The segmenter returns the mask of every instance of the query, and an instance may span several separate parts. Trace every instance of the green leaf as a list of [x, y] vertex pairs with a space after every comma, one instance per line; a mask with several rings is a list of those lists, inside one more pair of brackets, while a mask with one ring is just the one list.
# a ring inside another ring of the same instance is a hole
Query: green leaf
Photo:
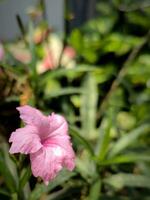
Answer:
[[28, 181], [31, 175], [31, 169], [29, 165], [28, 167], [23, 169], [21, 175], [19, 183], [19, 188], [22, 189], [23, 189], [25, 185]]
[[143, 154], [132, 153], [123, 155], [120, 155], [113, 158], [112, 159], [104, 160], [98, 164], [102, 165], [110, 165], [115, 164], [128, 163], [137, 162], [139, 161], [150, 162], [150, 157], [148, 153], [144, 153], [143, 151]]
[[113, 146], [110, 152], [109, 153], [109, 157], [112, 157], [118, 154], [128, 147], [130, 145], [133, 143], [142, 135], [149, 132], [150, 130], [150, 125], [148, 124], [144, 124], [139, 127], [133, 130], [124, 136], [119, 139]]
[[[126, 14], [127, 20], [129, 21], [131, 25], [135, 25], [136, 23], [136, 26], [139, 26], [143, 28], [143, 27], [146, 28], [150, 27], [150, 23], [149, 18], [150, 15], [147, 15], [146, 17], [146, 13], [143, 15], [139, 15], [139, 13], [137, 12], [129, 12], [127, 13]], [[143, 6], [139, 6], [140, 8]]]
[[[111, 34], [107, 37], [106, 38], [104, 41], [103, 45], [104, 45], [103, 49], [104, 53], [114, 52], [115, 53], [118, 55], [122, 55], [126, 53], [132, 49], [132, 48], [138, 44], [140, 44], [141, 41], [142, 43], [142, 39], [138, 37], [127, 35], [125, 35], [118, 33], [113, 33]], [[127, 42], [124, 42], [125, 41]]]
[[91, 156], [87, 150], [85, 148], [76, 158], [76, 169], [80, 174], [87, 182], [91, 183], [96, 179], [98, 175], [96, 169], [96, 165], [95, 161], [91, 158]]
[[[101, 196], [100, 200], [129, 200], [129, 198], [127, 197], [122, 196], [122, 197], [117, 195], [115, 196], [110, 196], [109, 194], [107, 195], [101, 195]], [[137, 199], [133, 199], [131, 200], [135, 200]], [[144, 198], [144, 200], [145, 200], [145, 199]]]
[[14, 200], [18, 200], [18, 196], [17, 193], [13, 193], [11, 196], [11, 199]]
[[69, 180], [76, 175], [76, 172], [71, 172], [65, 169], [63, 169], [60, 173], [55, 179], [54, 181], [53, 179], [53, 181], [49, 183], [47, 190], [49, 192], [55, 188], [56, 187], [60, 185], [65, 184], [63, 183]]
[[55, 200], [64, 199], [67, 195], [69, 191], [70, 193], [70, 190], [68, 190], [72, 187], [70, 187], [66, 186], [68, 187], [63, 187], [63, 189], [61, 189], [58, 191], [54, 192], [49, 195], [48, 194], [46, 200]]
[[47, 94], [45, 98], [47, 99], [60, 96], [67, 95], [71, 95], [83, 93], [83, 90], [79, 88], [67, 87], [69, 88], [61, 88], [55, 91], [49, 91], [49, 95], [47, 91]]
[[[86, 29], [89, 30], [89, 29], [95, 33], [103, 34], [105, 35], [109, 33], [113, 26], [115, 21], [115, 17], [114, 14], [111, 18], [109, 17], [102, 17], [104, 18], [100, 17], [95, 19], [90, 20], [86, 25], [87, 26]], [[99, 40], [100, 42], [100, 37]], [[107, 10], [108, 12], [108, 9]]]
[[91, 184], [90, 192], [89, 193], [88, 200], [99, 200], [100, 196], [101, 181], [99, 178], [92, 186]]
[[113, 175], [109, 177], [104, 179], [104, 182], [108, 184], [117, 189], [120, 189], [126, 186], [129, 187], [134, 187], [149, 188], [150, 190], [150, 177], [149, 177], [142, 175], [137, 175], [125, 173], [118, 173], [120, 174]]
[[2, 159], [3, 155], [0, 151], [0, 172], [4, 178], [6, 184], [8, 189], [12, 192], [14, 192], [16, 189], [15, 181], [10, 171], [3, 158]]
[[108, 151], [110, 139], [110, 127], [111, 129], [110, 123], [106, 123], [106, 120], [104, 119], [101, 126], [99, 130], [100, 134], [99, 132], [99, 139], [97, 147], [98, 151], [97, 159], [100, 161], [104, 160], [105, 157]]
[[81, 33], [79, 29], [74, 29], [71, 34], [69, 40], [70, 44], [79, 52], [83, 51], [82, 50], [83, 44], [83, 38]]
[[17, 179], [16, 174], [12, 174], [13, 172], [16, 173], [15, 172], [13, 168], [14, 166], [10, 158], [9, 157], [8, 153], [7, 155], [8, 150], [7, 146], [5, 144], [1, 144], [0, 153], [0, 172], [3, 177], [7, 187], [12, 193], [16, 191], [17, 188], [16, 183]]
[[81, 64], [77, 67], [72, 69], [63, 68], [59, 68], [55, 70], [51, 71], [47, 71], [46, 73], [42, 74], [40, 78], [41, 78], [42, 82], [44, 82], [44, 83], [48, 81], [53, 78], [58, 78], [63, 76], [68, 77], [75, 77], [82, 73], [89, 72], [102, 73], [102, 75], [105, 71], [104, 69], [97, 67], [99, 66], [91, 65], [93, 66], [89, 65]]
[[77, 141], [83, 145], [88, 151], [90, 154], [94, 156], [94, 152], [89, 142], [83, 137], [79, 134], [77, 129], [71, 126], [69, 126], [69, 131], [72, 137], [76, 139], [77, 139]]
[[81, 111], [82, 128], [82, 132], [83, 136], [89, 139], [92, 139], [97, 137], [96, 132], [96, 118], [97, 104], [98, 96], [97, 85], [94, 77], [92, 74], [88, 73], [85, 78], [85, 79], [83, 83], [83, 87], [84, 93], [81, 98], [81, 106], [80, 113]]
[[37, 183], [31, 194], [29, 198], [29, 200], [39, 200], [42, 195], [42, 194], [50, 192], [51, 190], [58, 186], [59, 186], [68, 180], [72, 178], [71, 177], [75, 176], [77, 174], [74, 172], [69, 172], [66, 170], [62, 170], [59, 174], [54, 180], [50, 182], [48, 186], [45, 186], [42, 182], [42, 184]]
[[0, 188], [0, 194], [10, 197], [10, 193], [6, 190], [2, 188]]
[[97, 61], [98, 57], [97, 53], [91, 49], [89, 48], [84, 48], [82, 52], [82, 55], [86, 61], [93, 64]]
[[49, 98], [51, 93], [54, 93], [55, 95], [55, 91], [60, 91], [61, 87], [60, 83], [55, 79], [54, 79], [50, 78], [52, 79], [47, 80], [44, 85], [44, 90], [42, 85], [41, 87], [44, 92], [44, 94], [45, 98]]
[[42, 194], [46, 192], [46, 186], [43, 184], [41, 184], [37, 183], [30, 196], [29, 195], [29, 200], [39, 200], [42, 195]]
[[139, 83], [143, 83], [146, 84], [148, 80], [149, 82], [150, 72], [150, 55], [148, 54], [143, 54], [139, 55], [137, 59], [136, 59], [134, 63], [132, 63], [132, 66], [130, 65], [127, 72], [127, 75], [131, 80], [133, 84]]

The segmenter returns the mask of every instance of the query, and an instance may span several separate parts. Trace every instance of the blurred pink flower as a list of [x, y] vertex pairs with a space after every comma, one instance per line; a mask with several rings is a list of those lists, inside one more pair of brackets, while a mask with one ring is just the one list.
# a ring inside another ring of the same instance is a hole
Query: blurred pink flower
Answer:
[[30, 52], [22, 42], [19, 42], [15, 44], [10, 44], [8, 47], [9, 51], [13, 56], [16, 60], [24, 64], [27, 64], [31, 62], [32, 58], [32, 56]]
[[71, 59], [75, 58], [76, 54], [75, 50], [71, 47], [70, 46], [66, 46], [63, 53], [69, 57]]
[[[45, 54], [46, 54], [46, 55], [43, 60], [39, 68], [39, 72], [42, 72], [40, 73], [47, 71], [47, 70], [51, 70], [57, 68], [59, 63], [58, 64], [59, 60], [60, 57], [56, 58], [55, 57], [52, 52], [53, 51], [47, 50]], [[71, 47], [68, 46], [64, 48], [61, 60], [61, 63], [59, 64], [66, 66], [70, 64], [71, 59], [74, 59], [76, 54], [74, 49]], [[58, 55], [60, 56], [59, 53]]]
[[55, 61], [51, 52], [49, 50], [48, 52], [47, 50], [46, 55], [42, 62], [43, 70], [43, 71], [47, 71], [47, 70], [56, 68], [57, 67]]
[[75, 165], [75, 156], [70, 139], [68, 132], [68, 126], [67, 122], [64, 117], [60, 115], [52, 113], [52, 114], [48, 116], [44, 116], [40, 111], [30, 106], [26, 105], [16, 109], [20, 112], [20, 117], [26, 125], [24, 128], [20, 128], [13, 132], [10, 137], [9, 142], [13, 142], [9, 151], [12, 154], [17, 153], [30, 154], [31, 167], [33, 175], [36, 177], [41, 177], [46, 184], [48, 184], [50, 180], [54, 179], [59, 171], [65, 166], [70, 171], [74, 169]]
[[36, 29], [34, 33], [33, 40], [35, 44], [39, 44], [43, 42], [48, 36], [51, 31], [52, 33], [52, 29], [50, 29], [46, 27], [40, 27], [36, 28]]
[[63, 47], [63, 43], [61, 39], [56, 35], [55, 34], [51, 34], [49, 38], [48, 37], [48, 41], [47, 45], [44, 45], [44, 58], [39, 62], [38, 63], [36, 69], [37, 67], [37, 72], [40, 74], [45, 72], [48, 70], [52, 70], [58, 68], [59, 65], [66, 68], [71, 68], [75, 67], [75, 61], [76, 53], [74, 49], [70, 46]]
[[2, 61], [4, 57], [4, 49], [2, 44], [0, 42], [0, 61]]

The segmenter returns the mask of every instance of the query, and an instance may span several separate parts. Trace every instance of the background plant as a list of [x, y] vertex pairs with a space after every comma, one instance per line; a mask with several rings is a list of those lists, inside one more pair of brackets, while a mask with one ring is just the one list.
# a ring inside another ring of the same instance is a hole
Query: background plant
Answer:
[[[57, 199], [79, 199], [90, 200], [105, 199], [126, 200], [131, 199], [148, 200], [150, 197], [150, 160], [149, 135], [150, 127], [149, 123], [150, 103], [150, 57], [149, 53], [150, 21], [150, 9], [148, 1], [137, 2], [127, 1], [100, 1], [97, 5], [97, 16], [80, 28], [73, 29], [71, 33], [61, 40], [62, 52], [57, 66], [52, 70], [48, 70], [44, 73], [38, 74], [36, 69], [38, 62], [45, 58], [44, 46], [49, 44], [48, 38], [53, 36], [51, 32], [37, 44], [34, 39], [35, 37], [35, 18], [31, 20], [26, 32], [20, 20], [19, 24], [22, 31], [22, 40], [16, 41], [12, 44], [8, 43], [4, 44], [5, 54], [5, 58], [1, 61], [0, 76], [0, 85], [1, 89], [0, 100], [0, 109], [1, 107], [0, 120], [1, 143], [0, 150], [0, 199], [28, 199], [32, 200], [44, 199], [48, 200]], [[19, 126], [19, 119], [18, 114], [14, 108], [20, 104], [31, 104], [42, 110], [47, 114], [53, 111], [63, 114], [67, 119], [70, 125], [70, 131], [76, 153], [76, 170], [71, 173], [64, 171], [47, 187], [43, 185], [40, 180], [36, 180], [31, 176], [28, 158], [16, 155], [12, 156], [8, 155], [8, 138], [12, 130]], [[61, 60], [63, 55], [63, 50], [66, 45], [72, 46], [76, 52], [75, 64], [72, 68], [68, 68], [62, 64]], [[12, 46], [17, 49], [17, 48], [23, 49], [22, 55], [30, 57], [29, 61], [26, 63], [16, 57], [11, 50]], [[47, 31], [47, 25], [42, 22], [37, 28], [39, 32]]]

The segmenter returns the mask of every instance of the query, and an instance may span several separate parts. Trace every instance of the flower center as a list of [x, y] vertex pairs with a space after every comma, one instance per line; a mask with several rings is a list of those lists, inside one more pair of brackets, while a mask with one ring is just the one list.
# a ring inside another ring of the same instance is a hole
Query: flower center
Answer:
[[42, 145], [46, 147], [50, 145], [52, 145], [52, 143], [51, 139], [45, 139], [41, 141]]

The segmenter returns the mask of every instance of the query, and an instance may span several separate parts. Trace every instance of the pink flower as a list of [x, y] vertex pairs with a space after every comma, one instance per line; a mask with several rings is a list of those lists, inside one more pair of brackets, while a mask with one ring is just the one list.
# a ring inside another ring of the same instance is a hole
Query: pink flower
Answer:
[[68, 134], [68, 126], [67, 122], [64, 117], [60, 115], [52, 113], [52, 114], [48, 116], [44, 116], [40, 111], [27, 105], [23, 106], [16, 109], [20, 112], [20, 117], [26, 125], [24, 128], [20, 128], [13, 132], [10, 137], [9, 142], [13, 142], [9, 151], [12, 154], [17, 153], [30, 154], [31, 167], [33, 175], [36, 177], [40, 177], [44, 180], [45, 184], [48, 184], [50, 180], [54, 179], [59, 171], [65, 166], [70, 171], [74, 169], [75, 165], [74, 158], [75, 160], [75, 155], [70, 142], [70, 138]]
[[70, 46], [66, 46], [64, 50], [64, 54], [68, 56], [70, 59], [74, 59], [76, 55], [76, 54], [75, 50], [71, 47]]
[[19, 42], [15, 44], [10, 44], [8, 47], [8, 49], [9, 51], [16, 60], [24, 64], [27, 64], [31, 62], [32, 56], [30, 52], [26, 47], [24, 43], [20, 42]]
[[74, 68], [76, 65], [75, 59], [76, 55], [76, 53], [74, 49], [70, 46], [65, 46], [65, 49], [63, 46], [63, 41], [56, 35], [51, 33], [49, 37], [47, 39], [47, 43], [43, 45], [44, 55], [43, 59], [37, 63], [36, 69], [39, 74], [46, 72], [46, 71], [55, 69], [61, 66], [61, 67], [70, 68]]

